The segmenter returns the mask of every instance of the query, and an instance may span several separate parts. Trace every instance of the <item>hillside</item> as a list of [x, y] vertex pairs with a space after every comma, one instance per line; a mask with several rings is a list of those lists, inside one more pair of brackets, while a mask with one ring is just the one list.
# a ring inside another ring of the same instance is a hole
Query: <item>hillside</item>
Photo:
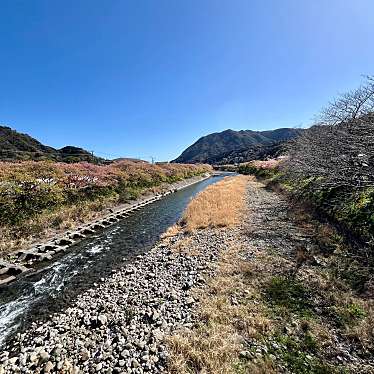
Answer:
[[241, 131], [228, 130], [218, 133], [214, 133], [203, 137], [185, 150], [174, 162], [181, 163], [203, 163], [216, 164], [242, 162], [273, 155], [280, 150], [282, 143], [291, 139], [301, 134], [302, 129], [284, 128], [279, 129], [264, 131], [241, 130]]
[[6, 161], [23, 160], [51, 160], [65, 162], [78, 162], [82, 161], [95, 162], [99, 162], [103, 160], [94, 156], [89, 152], [81, 148], [72, 146], [67, 146], [60, 149], [56, 149], [49, 146], [44, 145], [37, 140], [26, 134], [20, 133], [6, 126], [0, 126], [0, 160]]

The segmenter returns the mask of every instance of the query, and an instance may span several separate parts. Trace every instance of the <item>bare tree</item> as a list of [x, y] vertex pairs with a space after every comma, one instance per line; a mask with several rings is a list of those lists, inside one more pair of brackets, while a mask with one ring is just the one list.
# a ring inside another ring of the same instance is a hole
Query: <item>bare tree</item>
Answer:
[[354, 120], [370, 113], [374, 113], [374, 79], [371, 75], [366, 77], [366, 82], [356, 89], [341, 95], [336, 99], [329, 103], [327, 107], [323, 109], [321, 114], [317, 119], [319, 123], [334, 125], [347, 122], [351, 120]]
[[289, 157], [285, 164], [286, 171], [298, 179], [314, 178], [318, 178], [318, 184], [320, 188], [345, 187], [352, 189], [360, 189], [374, 186], [374, 115], [369, 115], [353, 121], [333, 126], [329, 125], [316, 125], [311, 128], [293, 142], [289, 148]]
[[322, 189], [331, 188], [346, 188], [350, 190], [361, 189], [374, 186], [374, 77], [367, 77], [366, 82], [357, 89], [342, 95], [325, 108], [319, 118], [320, 122], [306, 131], [291, 144], [288, 149], [289, 157], [284, 166], [286, 172], [299, 179], [318, 179], [317, 187]]

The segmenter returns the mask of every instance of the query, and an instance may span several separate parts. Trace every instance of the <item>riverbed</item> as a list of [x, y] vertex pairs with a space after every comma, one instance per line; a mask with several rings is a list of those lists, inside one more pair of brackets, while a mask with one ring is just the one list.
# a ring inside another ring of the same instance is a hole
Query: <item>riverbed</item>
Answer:
[[5, 346], [7, 341], [16, 333], [21, 333], [28, 327], [31, 322], [46, 319], [52, 313], [62, 310], [67, 307], [85, 290], [102, 281], [113, 272], [134, 260], [138, 256], [148, 251], [155, 243], [166, 229], [178, 221], [191, 198], [211, 184], [215, 183], [223, 178], [224, 174], [202, 181], [165, 197], [145, 207], [103, 231], [73, 246], [68, 252], [53, 260], [50, 264], [44, 265], [34, 274], [22, 277], [15, 282], [0, 289], [0, 345]]

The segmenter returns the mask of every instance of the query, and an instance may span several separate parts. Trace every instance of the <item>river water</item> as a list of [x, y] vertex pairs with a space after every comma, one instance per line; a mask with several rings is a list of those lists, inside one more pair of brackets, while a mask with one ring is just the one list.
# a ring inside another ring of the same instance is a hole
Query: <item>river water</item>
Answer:
[[131, 261], [138, 255], [147, 252], [155, 243], [166, 229], [178, 221], [191, 198], [209, 185], [222, 179], [225, 175], [220, 175], [204, 180], [146, 206], [140, 210], [132, 213], [129, 217], [111, 226], [98, 234], [76, 244], [66, 253], [39, 268], [37, 272], [20, 278], [10, 285], [0, 288], [0, 346], [4, 346], [7, 340], [16, 333], [25, 330], [32, 321], [48, 318], [51, 313], [61, 310], [70, 305], [83, 291], [111, 274], [116, 269]]

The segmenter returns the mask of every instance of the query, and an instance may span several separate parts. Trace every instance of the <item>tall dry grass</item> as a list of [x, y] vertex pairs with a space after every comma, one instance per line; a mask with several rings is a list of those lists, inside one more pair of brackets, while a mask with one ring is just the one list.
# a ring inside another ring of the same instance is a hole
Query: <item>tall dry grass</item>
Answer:
[[234, 225], [238, 223], [245, 204], [244, 201], [245, 191], [248, 179], [246, 176], [236, 176], [234, 177], [226, 177], [221, 181], [208, 187], [197, 195], [189, 204], [186, 209], [182, 218], [181, 223], [186, 232], [191, 232], [198, 229], [210, 227], [222, 227]]

